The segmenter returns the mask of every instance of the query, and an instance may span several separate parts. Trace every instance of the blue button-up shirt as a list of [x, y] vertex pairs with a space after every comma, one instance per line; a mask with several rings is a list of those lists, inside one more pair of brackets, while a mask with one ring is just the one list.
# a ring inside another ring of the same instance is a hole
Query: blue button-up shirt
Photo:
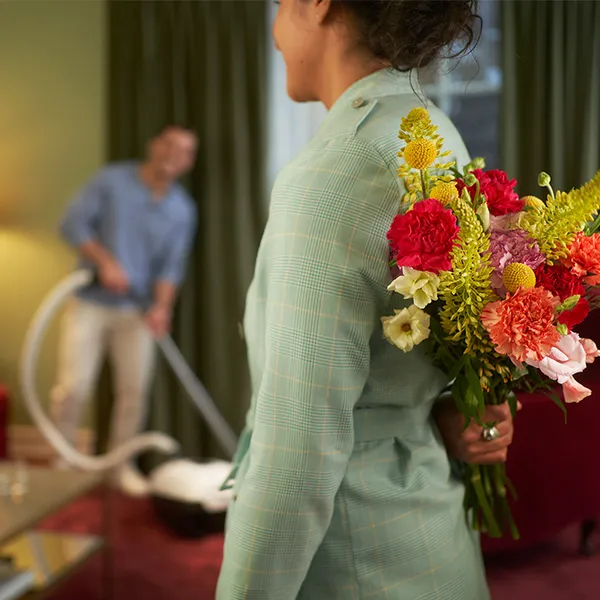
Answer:
[[[161, 280], [178, 286], [184, 275], [186, 262], [196, 229], [197, 213], [194, 202], [179, 184], [174, 184], [160, 200], [153, 199], [151, 191], [140, 178], [140, 164], [135, 161], [110, 165], [102, 169], [78, 195], [69, 207], [60, 227], [61, 234], [69, 244], [76, 247], [93, 240], [99, 243], [111, 253], [124, 269], [128, 276], [130, 284], [130, 292], [124, 296], [113, 294], [96, 283], [77, 294], [83, 299], [109, 306], [149, 305], [152, 301], [154, 285]], [[79, 266], [88, 268], [94, 266], [82, 257]]]

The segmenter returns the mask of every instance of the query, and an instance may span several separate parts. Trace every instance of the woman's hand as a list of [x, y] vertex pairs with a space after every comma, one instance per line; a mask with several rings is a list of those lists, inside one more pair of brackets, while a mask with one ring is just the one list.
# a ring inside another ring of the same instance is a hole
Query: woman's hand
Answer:
[[[492, 464], [506, 462], [507, 453], [513, 437], [513, 421], [508, 402], [498, 406], [486, 406], [483, 423], [494, 423], [500, 435], [493, 441], [485, 441], [482, 437], [483, 427], [474, 421], [464, 430], [465, 420], [452, 401], [442, 401], [437, 404], [434, 410], [434, 416], [450, 457], [472, 464]], [[522, 404], [518, 403], [517, 410], [521, 409]]]

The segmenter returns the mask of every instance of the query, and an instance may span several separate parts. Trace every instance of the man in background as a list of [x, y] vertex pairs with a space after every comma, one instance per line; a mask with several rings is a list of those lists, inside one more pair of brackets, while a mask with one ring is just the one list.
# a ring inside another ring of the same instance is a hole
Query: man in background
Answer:
[[[197, 216], [195, 204], [177, 180], [192, 169], [198, 143], [194, 133], [181, 127], [168, 126], [148, 143], [144, 162], [122, 162], [105, 167], [86, 185], [69, 207], [61, 225], [61, 235], [80, 255], [80, 267], [95, 269], [97, 282], [79, 292], [69, 305], [64, 316], [60, 337], [57, 381], [52, 393], [52, 414], [59, 428], [69, 441], [74, 444], [85, 404], [97, 384], [103, 360], [108, 353], [112, 366], [115, 399], [108, 448], [114, 448], [136, 435], [144, 424], [155, 348], [154, 339], [169, 333], [173, 309], [195, 233]], [[141, 495], [146, 490], [145, 481], [132, 463], [117, 469], [116, 482], [129, 495]]]

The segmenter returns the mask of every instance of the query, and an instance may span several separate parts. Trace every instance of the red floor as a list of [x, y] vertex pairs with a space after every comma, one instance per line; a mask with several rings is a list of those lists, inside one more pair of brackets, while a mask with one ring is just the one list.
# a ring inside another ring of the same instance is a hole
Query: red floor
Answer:
[[[173, 538], [158, 524], [148, 503], [119, 497], [114, 502], [115, 511], [113, 523], [116, 568], [112, 600], [213, 600], [222, 550], [222, 537], [215, 536], [199, 541], [183, 541]], [[565, 532], [552, 542], [530, 551], [495, 557], [488, 561], [488, 573], [493, 600], [600, 600], [600, 557], [584, 558], [577, 555], [577, 530], [573, 529]], [[75, 532], [94, 532], [100, 529], [102, 514], [99, 496], [90, 495], [43, 523], [45, 529], [60, 529]], [[52, 600], [103, 600], [100, 586], [102, 561], [96, 557], [52, 595]]]

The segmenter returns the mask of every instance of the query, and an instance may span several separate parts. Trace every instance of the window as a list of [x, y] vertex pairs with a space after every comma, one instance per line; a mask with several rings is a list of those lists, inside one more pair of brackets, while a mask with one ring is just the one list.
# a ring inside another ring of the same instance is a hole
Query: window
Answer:
[[[502, 82], [500, 63], [500, 29], [499, 0], [481, 0], [480, 11], [483, 21], [483, 28], [480, 41], [474, 52], [458, 61], [445, 61], [437, 69], [421, 72], [419, 80], [426, 95], [452, 118], [461, 133], [472, 156], [485, 157], [488, 168], [497, 168], [499, 160], [499, 132], [500, 94]], [[296, 155], [315, 133], [326, 114], [325, 108], [320, 103], [296, 104], [287, 97], [285, 66], [280, 53], [273, 49], [270, 55], [269, 110], [268, 181], [272, 185], [279, 170]], [[277, 9], [273, 6], [269, 15], [272, 23]]]
[[472, 53], [457, 62], [452, 60], [444, 61], [436, 71], [421, 73], [421, 82], [427, 96], [452, 118], [473, 157], [485, 157], [487, 168], [499, 168], [499, 132], [500, 100], [502, 81], [500, 37], [500, 0], [482, 0], [479, 5], [483, 23], [480, 42]]

